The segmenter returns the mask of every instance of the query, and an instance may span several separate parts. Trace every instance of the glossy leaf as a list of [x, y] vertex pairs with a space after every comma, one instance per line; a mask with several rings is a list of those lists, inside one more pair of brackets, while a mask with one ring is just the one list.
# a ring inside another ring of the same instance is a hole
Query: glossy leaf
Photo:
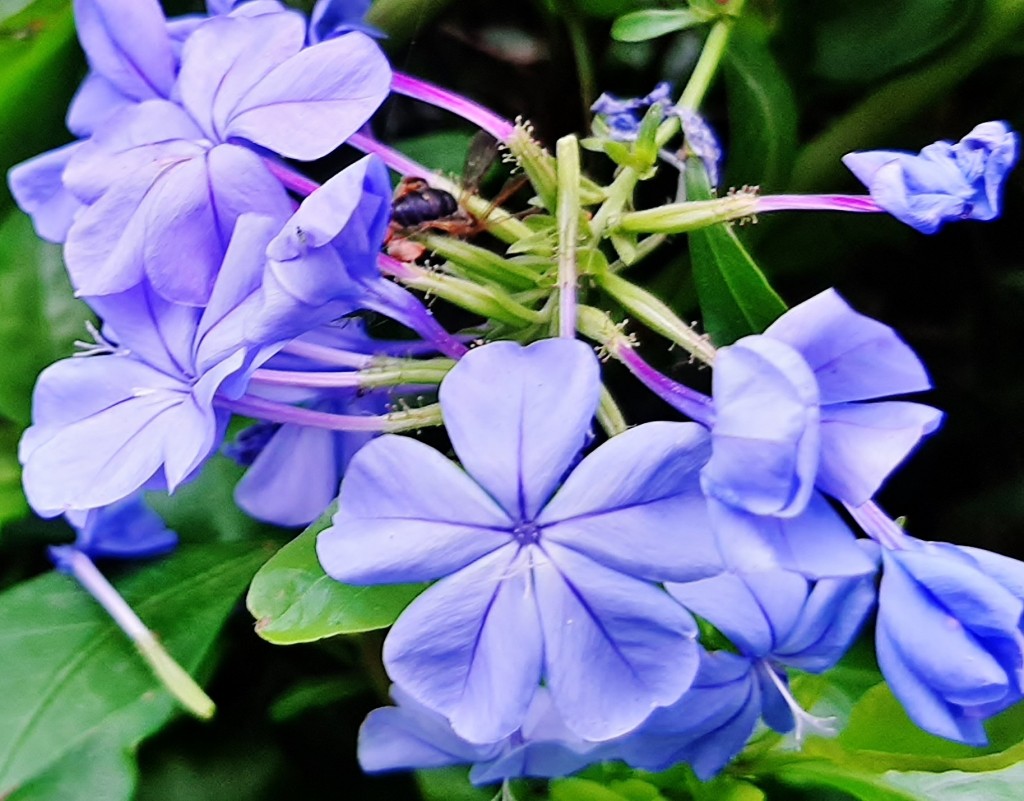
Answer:
[[[20, 4], [23, 8], [0, 22], [0, 172], [5, 174], [9, 167], [48, 148], [70, 140], [70, 136], [64, 131], [62, 122], [65, 110], [84, 68], [75, 40], [71, 3], [66, 0], [36, 0], [30, 4], [17, 2], [0, 9], [10, 11]], [[0, 191], [0, 200], [9, 198], [5, 181]]]
[[650, 9], [631, 12], [615, 20], [611, 32], [613, 38], [619, 41], [630, 42], [638, 42], [652, 39], [702, 24], [708, 20], [690, 9]]
[[870, 83], [912, 64], [946, 46], [974, 22], [980, 2], [976, 0], [906, 0], [896, 4], [883, 0], [837, 4], [840, 12], [818, 26], [816, 33], [814, 72], [831, 80]]
[[930, 801], [1019, 801], [1024, 785], [1024, 763], [1018, 763], [1002, 770], [979, 773], [958, 771], [928, 772], [912, 772], [902, 773], [893, 771], [885, 774], [884, 779], [890, 784], [923, 800]]
[[0, 350], [5, 355], [0, 362], [0, 414], [21, 425], [27, 425], [30, 419], [32, 387], [39, 372], [54, 361], [72, 354], [74, 341], [86, 337], [84, 323], [92, 316], [85, 304], [75, 299], [63, 265], [59, 247], [42, 241], [36, 237], [28, 217], [17, 211], [10, 211], [0, 223], [0, 302]]
[[817, 792], [828, 789], [841, 791], [861, 801], [927, 801], [918, 795], [901, 790], [889, 785], [882, 777], [850, 769], [844, 766], [823, 761], [796, 761], [776, 767], [771, 773], [772, 779], [791, 787]]
[[[741, 243], [729, 224], [721, 223], [691, 232], [688, 236], [694, 280], [706, 330], [716, 346], [725, 346], [748, 334], [761, 332], [786, 310], [785, 304], [770, 285], [765, 276]], [[686, 177], [687, 199], [692, 200], [710, 199], [711, 194], [706, 173], [698, 160], [690, 159], [687, 164]]]
[[[121, 749], [130, 748], [166, 723], [177, 711], [174, 703], [108, 616], [71, 578], [54, 572], [20, 584], [0, 596], [0, 727], [0, 797], [47, 770], [93, 737], [111, 735]], [[164, 561], [138, 568], [116, 586], [184, 668], [193, 672], [208, 659], [214, 639], [264, 554], [250, 547], [211, 545], [184, 549]]]
[[784, 189], [795, 157], [797, 142], [797, 108], [793, 90], [768, 47], [766, 28], [753, 18], [744, 18], [735, 24], [724, 63], [729, 105], [730, 119], [742, 120], [744, 124], [732, 126], [728, 162], [728, 178], [724, 185], [760, 185], [764, 191], [780, 191]]
[[352, 586], [339, 583], [325, 574], [317, 559], [315, 548], [316, 536], [329, 526], [335, 509], [333, 504], [322, 516], [294, 540], [282, 548], [257, 572], [247, 597], [247, 607], [257, 621], [255, 630], [263, 638], [280, 646], [313, 641], [341, 634], [350, 634], [385, 628], [391, 625], [408, 604], [424, 589], [425, 585]]
[[137, 770], [133, 756], [119, 743], [116, 732], [110, 732], [92, 738], [68, 753], [49, 769], [24, 785], [4, 801], [114, 801], [130, 801], [134, 794], [137, 781]]

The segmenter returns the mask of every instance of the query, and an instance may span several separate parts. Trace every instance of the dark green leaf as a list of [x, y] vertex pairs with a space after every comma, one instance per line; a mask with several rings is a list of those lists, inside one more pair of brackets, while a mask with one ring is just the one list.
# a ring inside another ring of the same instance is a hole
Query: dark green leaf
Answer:
[[[772, 288], [763, 274], [736, 236], [729, 224], [722, 223], [690, 232], [688, 236], [694, 279], [706, 330], [717, 347], [727, 345], [748, 334], [761, 332], [786, 310], [785, 304]], [[689, 159], [686, 171], [687, 199], [704, 200], [711, 197], [706, 173], [698, 160]]]
[[60, 759], [56, 764], [14, 792], [4, 801], [131, 801], [137, 782], [137, 771], [134, 758], [118, 741], [117, 732], [110, 732], [92, 738]]
[[976, 0], [905, 0], [896, 4], [885, 0], [859, 0], [839, 6], [842, 11], [818, 26], [816, 33], [814, 71], [820, 75], [833, 80], [871, 83], [911, 64], [947, 45], [972, 23], [980, 3]]
[[22, 425], [27, 425], [30, 419], [32, 388], [40, 371], [59, 358], [71, 355], [73, 341], [85, 337], [84, 323], [91, 315], [86, 305], [74, 299], [58, 246], [43, 242], [35, 234], [27, 216], [12, 210], [0, 224], [0, 306], [0, 349], [5, 354], [0, 363], [0, 414]]
[[[82, 73], [81, 57], [75, 42], [71, 4], [65, 0], [37, 0], [0, 23], [0, 172], [6, 173], [9, 166], [70, 138], [63, 128], [62, 122], [67, 104]], [[7, 196], [6, 181], [0, 192], [0, 207]]]
[[343, 676], [323, 679], [311, 679], [295, 685], [275, 700], [269, 710], [269, 716], [275, 722], [283, 722], [299, 716], [308, 710], [328, 705], [352, 698], [365, 693], [371, 686], [361, 677]]
[[444, 768], [440, 769], [417, 771], [416, 776], [417, 782], [424, 801], [494, 801], [495, 794], [493, 789], [475, 787], [469, 782], [467, 769], [461, 768]]
[[19, 437], [19, 431], [17, 427], [5, 421], [0, 420], [0, 531], [3, 524], [20, 519], [28, 513], [28, 505], [21, 486], [21, 471], [17, 456], [17, 449]]
[[702, 24], [707, 20], [690, 9], [649, 9], [629, 13], [615, 20], [611, 32], [613, 39], [626, 42], [639, 42], [655, 38]]
[[772, 778], [784, 784], [802, 789], [817, 791], [827, 788], [844, 792], [861, 801], [928, 801], [916, 795], [903, 791], [889, 785], [882, 777], [850, 769], [844, 766], [823, 761], [809, 760], [800, 762], [792, 762], [776, 767], [771, 773]]
[[315, 547], [318, 534], [329, 526], [335, 509], [333, 504], [320, 518], [270, 559], [257, 573], [247, 596], [247, 607], [257, 620], [256, 629], [260, 636], [275, 644], [286, 645], [313, 641], [341, 634], [351, 634], [389, 627], [404, 609], [423, 589], [425, 585], [352, 586], [339, 583], [325, 574], [317, 559]]
[[453, 175], [462, 174], [469, 147], [473, 137], [472, 133], [464, 131], [444, 131], [398, 141], [395, 146], [402, 153], [430, 169]]
[[[0, 595], [0, 725], [0, 797], [56, 764], [61, 758], [93, 737], [113, 732], [122, 751], [162, 726], [176, 711], [174, 703], [105, 612], [70, 578], [53, 572], [24, 583]], [[211, 545], [183, 549], [173, 557], [137, 570], [116, 585], [122, 594], [186, 670], [195, 671], [207, 658], [217, 634], [265, 553], [247, 546]]]
[[728, 92], [730, 119], [743, 123], [731, 126], [727, 185], [758, 185], [776, 192], [784, 188], [794, 161], [797, 143], [797, 109], [793, 91], [768, 47], [766, 30], [755, 18], [744, 18], [735, 24], [725, 59], [725, 75]]

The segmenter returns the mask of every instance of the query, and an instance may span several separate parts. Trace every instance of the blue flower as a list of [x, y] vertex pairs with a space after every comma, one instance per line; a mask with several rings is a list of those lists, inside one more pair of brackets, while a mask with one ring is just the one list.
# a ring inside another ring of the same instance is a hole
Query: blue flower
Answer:
[[[272, 2], [249, 2], [227, 15], [187, 23], [180, 58], [158, 5], [150, 0], [137, 5], [119, 0], [82, 0], [78, 4], [82, 42], [94, 71], [72, 106], [71, 127], [87, 139], [17, 167], [11, 175], [12, 192], [37, 219], [37, 229], [54, 239], [66, 239], [65, 257], [75, 290], [85, 295], [116, 294], [145, 281], [167, 300], [194, 305], [206, 304], [237, 219], [246, 212], [286, 219], [293, 207], [285, 189], [263, 158], [276, 155], [308, 161], [326, 155], [362, 126], [388, 94], [391, 72], [376, 43], [358, 31], [307, 47], [305, 18]], [[180, 269], [181, 249], [190, 251], [189, 270]]]
[[661, 104], [663, 108], [671, 105], [671, 84], [661, 81], [646, 97], [621, 99], [606, 93], [601, 94], [591, 106], [591, 112], [604, 118], [608, 127], [611, 138], [622, 141], [630, 141], [635, 139], [639, 130], [640, 118], [652, 105]]
[[[795, 573], [775, 570], [758, 573], [727, 572], [697, 582], [666, 584], [668, 591], [690, 610], [711, 622], [736, 646], [738, 653], [718, 652], [702, 653], [701, 665], [692, 687], [677, 702], [655, 711], [634, 733], [608, 745], [605, 752], [643, 770], [661, 771], [678, 762], [688, 762], [703, 781], [718, 773], [745, 746], [759, 718], [781, 733], [796, 729], [796, 739], [801, 741], [807, 728], [831, 734], [830, 721], [813, 717], [798, 706], [788, 689], [787, 668], [818, 674], [834, 666], [849, 647], [875, 603], [874, 574], [812, 582]], [[866, 556], [877, 564], [877, 549], [867, 547]]]
[[521, 728], [543, 680], [565, 725], [579, 737], [599, 741], [629, 732], [656, 707], [675, 701], [691, 682], [698, 663], [693, 619], [653, 581], [696, 579], [720, 571], [720, 558], [710, 532], [696, 472], [707, 456], [706, 436], [696, 424], [649, 423], [609, 440], [569, 472], [588, 434], [600, 393], [599, 365], [590, 348], [574, 340], [546, 340], [524, 348], [508, 341], [486, 345], [465, 355], [440, 386], [440, 400], [448, 433], [465, 473], [427, 445], [404, 437], [382, 436], [363, 448], [349, 464], [332, 527], [321, 533], [316, 550], [327, 573], [341, 582], [364, 584], [440, 580], [415, 600], [392, 627], [384, 646], [384, 663], [394, 683], [417, 702], [448, 719], [458, 736], [475, 743], [496, 742]]
[[987, 741], [982, 721], [1020, 700], [1024, 691], [1024, 600], [1024, 566], [1020, 562], [975, 548], [963, 548], [943, 543], [927, 543], [905, 536], [902, 547], [884, 551], [876, 637], [878, 663], [892, 691], [914, 721], [925, 730], [942, 737], [974, 745], [984, 745]]
[[454, 765], [473, 764], [469, 779], [475, 784], [481, 785], [519, 777], [561, 777], [579, 770], [600, 758], [600, 745], [582, 740], [565, 727], [553, 705], [548, 690], [539, 688], [519, 729], [497, 743], [473, 744], [457, 735], [444, 717], [418, 703], [396, 686], [391, 689], [398, 706], [381, 708], [370, 713], [359, 732], [358, 755], [361, 767], [368, 772], [433, 768]]
[[162, 519], [145, 504], [141, 493], [137, 493], [109, 506], [82, 511], [67, 512], [66, 517], [78, 534], [73, 547], [92, 558], [144, 558], [164, 554], [174, 549], [178, 542], [177, 534], [167, 528]]
[[872, 198], [881, 208], [922, 233], [936, 233], [944, 223], [964, 219], [988, 221], [1000, 215], [1002, 190], [1007, 175], [1018, 159], [1018, 137], [1004, 122], [993, 121], [980, 124], [956, 144], [940, 141], [927, 146], [918, 155], [896, 151], [871, 151], [850, 153], [843, 157], [843, 162], [869, 190]]

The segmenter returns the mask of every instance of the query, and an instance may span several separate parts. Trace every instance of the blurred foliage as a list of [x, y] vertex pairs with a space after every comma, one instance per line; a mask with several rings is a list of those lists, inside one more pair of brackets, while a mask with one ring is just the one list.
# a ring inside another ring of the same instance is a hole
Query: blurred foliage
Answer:
[[[364, 778], [353, 757], [356, 727], [382, 691], [374, 640], [340, 636], [282, 650], [259, 639], [236, 600], [282, 534], [251, 523], [230, 501], [239, 471], [223, 458], [172, 498], [152, 499], [187, 544], [176, 556], [123, 570], [115, 581], [184, 666], [213, 676], [210, 691], [221, 709], [213, 724], [171, 720], [176, 711], [118, 631], [71, 580], [46, 571], [42, 545], [68, 538], [65, 525], [31, 519], [17, 485], [16, 440], [29, 419], [30, 388], [40, 369], [70, 352], [88, 314], [72, 297], [56, 248], [37, 241], [3, 189], [0, 193], [0, 577], [0, 796], [12, 801], [168, 801], [375, 798], [487, 801], [495, 791], [469, 788], [463, 771], [429, 771], [417, 777]], [[834, 284], [858, 308], [895, 326], [928, 363], [936, 388], [926, 400], [948, 412], [944, 427], [888, 485], [880, 500], [922, 537], [968, 543], [1024, 558], [1024, 374], [1016, 368], [1024, 345], [1024, 256], [1017, 227], [1024, 216], [1024, 171], [1016, 171], [1007, 189], [1004, 219], [987, 225], [962, 224], [927, 238], [882, 217], [812, 213], [779, 215], [667, 245], [635, 274], [687, 319], [694, 319], [698, 295], [728, 290], [721, 273], [744, 274], [749, 294], [764, 276], [792, 304]], [[877, 147], [914, 150], [936, 139], [957, 139], [983, 119], [1004, 119], [1024, 129], [1024, 0], [838, 0], [749, 0], [703, 112], [726, 144], [726, 188], [757, 183], [771, 191], [857, 191], [838, 159], [845, 151]], [[527, 116], [548, 145], [570, 130], [585, 134], [592, 91], [641, 96], [663, 78], [681, 86], [698, 56], [707, 26], [691, 25], [683, 4], [624, 0], [540, 0], [512, 5], [461, 0], [378, 0], [369, 19], [390, 34], [382, 43], [397, 67], [466, 94], [508, 117]], [[883, 801], [1019, 798], [1023, 712], [1011, 709], [990, 723], [991, 747], [980, 750], [946, 743], [913, 728], [869, 665], [846, 663], [825, 680], [808, 676], [798, 690], [850, 721], [837, 741], [812, 741], [802, 755], [768, 756], [753, 749], [736, 774], [704, 786], [681, 774], [635, 777], [613, 766], [555, 784], [552, 799], [872, 799]], [[64, 110], [86, 68], [74, 39], [70, 0], [0, 0], [0, 165], [3, 169], [71, 138], [63, 126]], [[304, 631], [301, 609], [352, 589], [324, 582], [312, 554], [314, 531], [285, 548], [261, 570], [248, 603], [293, 642], [384, 626], [415, 590], [376, 600], [369, 611], [351, 599], [336, 630]], [[374, 123], [378, 133], [425, 161], [458, 172], [468, 131], [437, 110], [394, 98]], [[613, 388], [632, 422], [667, 412], [612, 368]], [[708, 380], [649, 338], [650, 360], [696, 385]], [[678, 176], [667, 170], [642, 188], [652, 203], [674, 196]], [[736, 336], [765, 322], [743, 317], [705, 323], [719, 336]], [[618, 24], [628, 42], [611, 39], [613, 22], [627, 13], [648, 10], [648, 30], [636, 31], [643, 14]], [[200, 2], [168, 2], [174, 13], [201, 9]], [[608, 178], [606, 163], [593, 156], [595, 177]]]

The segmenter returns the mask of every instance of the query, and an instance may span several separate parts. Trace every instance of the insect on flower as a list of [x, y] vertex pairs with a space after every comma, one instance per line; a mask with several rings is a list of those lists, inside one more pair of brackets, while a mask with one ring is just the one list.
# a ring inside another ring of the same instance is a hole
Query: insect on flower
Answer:
[[485, 213], [478, 218], [463, 207], [464, 199], [477, 192], [480, 182], [494, 163], [498, 153], [497, 141], [481, 131], [472, 140], [468, 149], [462, 174], [463, 194], [459, 199], [447, 191], [432, 187], [424, 179], [404, 176], [395, 191], [392, 206], [392, 217], [385, 243], [389, 255], [402, 261], [410, 262], [420, 260], [427, 249], [409, 237], [432, 230], [457, 238], [469, 238], [483, 231], [491, 211], [510, 197], [522, 186], [522, 180], [514, 179], [508, 181]]

